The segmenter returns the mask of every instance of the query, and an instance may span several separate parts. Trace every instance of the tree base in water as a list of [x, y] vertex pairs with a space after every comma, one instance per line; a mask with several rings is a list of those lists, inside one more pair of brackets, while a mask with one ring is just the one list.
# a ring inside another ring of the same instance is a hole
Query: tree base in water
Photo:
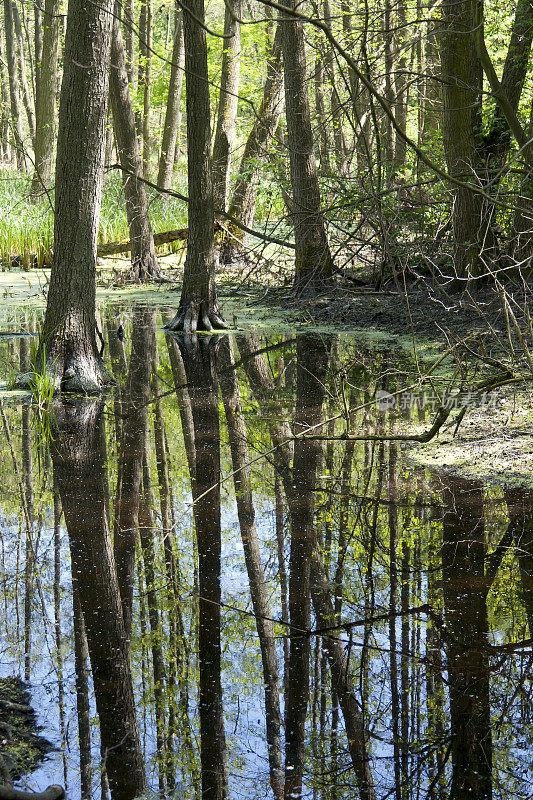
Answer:
[[181, 332], [191, 335], [199, 331], [211, 332], [218, 330], [225, 330], [228, 326], [220, 314], [216, 300], [211, 303], [192, 301], [180, 304], [178, 311], [175, 316], [165, 327], [168, 330], [174, 332]]

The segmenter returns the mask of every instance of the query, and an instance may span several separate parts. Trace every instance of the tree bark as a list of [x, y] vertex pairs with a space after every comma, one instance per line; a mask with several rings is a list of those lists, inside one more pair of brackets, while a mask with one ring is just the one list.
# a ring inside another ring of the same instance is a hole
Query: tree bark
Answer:
[[[64, 68], [60, 102], [55, 189], [54, 252], [44, 325], [39, 343], [37, 369], [52, 377], [56, 390], [90, 393], [97, 392], [110, 380], [97, 348], [95, 303], [96, 285], [96, 244], [102, 192], [103, 165], [108, 88], [108, 73], [113, 5], [112, 0], [105, 0], [99, 5], [88, 4], [83, 0], [69, 0], [64, 55]], [[21, 377], [18, 385], [32, 385], [32, 374]]]
[[13, 19], [17, 45], [18, 55], [18, 66], [20, 85], [22, 89], [22, 96], [31, 140], [34, 148], [35, 146], [35, 113], [26, 74], [25, 45], [20, 17], [16, 4], [12, 2]]
[[146, 189], [142, 179], [142, 165], [139, 153], [134, 114], [131, 101], [125, 53], [120, 20], [121, 5], [120, 0], [115, 3], [115, 13], [112, 36], [110, 79], [110, 95], [115, 135], [119, 160], [122, 166], [128, 172], [122, 173], [131, 245], [131, 279], [136, 282], [143, 282], [160, 274], [150, 219]]
[[[462, 181], [475, 183], [479, 180], [476, 147], [481, 131], [476, 128], [479, 99], [473, 85], [475, 62], [473, 43], [474, 23], [474, 0], [443, 0], [442, 7], [441, 48], [441, 63], [443, 83], [443, 99], [442, 124], [444, 147], [448, 169], [451, 176]], [[482, 240], [481, 224], [482, 203], [479, 195], [467, 187], [457, 186], [452, 189], [453, 196], [454, 270], [459, 279], [468, 279], [479, 275], [482, 269], [480, 261], [480, 244]]]
[[11, 112], [11, 124], [13, 135], [13, 142], [16, 153], [17, 168], [24, 171], [26, 164], [21, 118], [20, 95], [17, 67], [14, 32], [13, 9], [12, 0], [4, 0], [4, 12], [5, 38], [7, 63], [9, 82], [9, 88]]
[[[292, 194], [291, 220], [294, 226], [296, 253], [294, 286], [297, 292], [313, 291], [331, 280], [333, 265], [322, 212], [308, 96], [305, 45], [303, 23], [287, 14], [280, 16], [282, 30], [285, 90], [285, 101]], [[284, 4], [289, 10], [297, 11], [297, 3], [293, 0], [286, 0]]]
[[[181, 116], [180, 107], [182, 92], [184, 69], [183, 13], [176, 4], [175, 13], [175, 25], [170, 76], [160, 158], [157, 185], [164, 190], [170, 189], [175, 162], [176, 147], [181, 123]], [[162, 194], [162, 200], [168, 200], [169, 196]]]
[[58, 75], [57, 70], [59, 42], [60, 16], [60, 0], [45, 0], [42, 46], [42, 54], [39, 65], [36, 99], [36, 122], [34, 170], [31, 188], [31, 197], [37, 197], [50, 189], [55, 139], [55, 124]]
[[241, 0], [228, 0], [225, 6], [225, 14], [223, 48], [217, 121], [213, 147], [212, 161], [214, 205], [217, 210], [225, 211], [228, 206], [231, 160], [236, 131], [236, 125], [240, 71], [241, 29]]
[[215, 285], [215, 258], [213, 188], [210, 152], [211, 142], [210, 107], [206, 33], [203, 27], [205, 17], [204, 0], [192, 0], [184, 13], [188, 167], [188, 197], [189, 233], [180, 304], [176, 315], [167, 327], [171, 330], [194, 334], [197, 329], [208, 330], [227, 327], [219, 313]]
[[[294, 446], [292, 480], [287, 498], [291, 524], [291, 535], [289, 589], [290, 649], [288, 671], [288, 688], [285, 704], [285, 799], [301, 798], [304, 763], [305, 725], [309, 695], [309, 670], [310, 640], [304, 633], [310, 629], [310, 610], [311, 596], [310, 572], [311, 558], [315, 541], [314, 518], [316, 477], [322, 449], [321, 441], [297, 439]], [[306, 334], [297, 336], [297, 393], [294, 429], [296, 435], [310, 427], [318, 425], [323, 419], [322, 407], [325, 391], [325, 378], [328, 365], [329, 349], [323, 338]]]

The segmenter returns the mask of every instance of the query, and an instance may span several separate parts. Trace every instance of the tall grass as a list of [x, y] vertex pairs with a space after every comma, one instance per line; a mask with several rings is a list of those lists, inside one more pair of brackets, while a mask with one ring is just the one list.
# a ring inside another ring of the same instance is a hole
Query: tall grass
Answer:
[[[36, 203], [29, 200], [30, 178], [19, 174], [13, 170], [0, 171], [0, 264], [3, 269], [10, 269], [14, 258], [20, 256], [14, 266], [35, 267], [35, 255], [39, 266], [49, 263], [53, 247], [53, 190], [50, 196]], [[99, 243], [124, 240], [129, 238], [122, 183], [118, 173], [106, 176], [98, 239]], [[151, 221], [154, 232], [164, 231], [187, 226], [187, 205], [176, 198], [171, 198], [165, 203], [152, 191], [149, 195]], [[175, 184], [178, 191], [186, 195], [186, 176], [181, 172], [176, 178]]]

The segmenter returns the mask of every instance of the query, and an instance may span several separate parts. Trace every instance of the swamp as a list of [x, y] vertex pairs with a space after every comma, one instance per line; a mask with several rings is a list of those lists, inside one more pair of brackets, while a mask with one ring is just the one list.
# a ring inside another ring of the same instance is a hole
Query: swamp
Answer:
[[533, 1], [391, 0], [160, 0], [2, 0], [0, 34], [0, 800], [503, 800], [532, 800], [533, 786], [533, 323], [530, 309], [533, 256]]

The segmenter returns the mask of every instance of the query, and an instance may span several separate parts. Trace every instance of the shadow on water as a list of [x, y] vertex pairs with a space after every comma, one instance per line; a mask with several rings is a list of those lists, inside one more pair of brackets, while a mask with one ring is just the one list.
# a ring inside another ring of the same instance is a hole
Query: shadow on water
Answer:
[[[20, 785], [42, 788], [48, 783], [67, 783], [69, 797], [128, 800], [146, 792], [186, 799], [263, 798], [446, 800], [532, 797], [532, 759], [533, 491], [495, 487], [414, 466], [405, 443], [383, 438], [420, 421], [425, 411], [416, 406], [400, 410], [373, 403], [376, 391], [392, 393], [406, 382], [412, 366], [402, 352], [371, 349], [355, 339], [307, 333], [261, 337], [253, 333], [184, 339], [163, 334], [155, 308], [140, 305], [126, 312], [109, 311], [103, 327], [117, 387], [102, 399], [54, 399], [45, 438], [34, 405], [2, 400], [1, 578], [0, 615], [1, 675], [25, 675], [44, 730], [58, 750]], [[5, 362], [28, 363], [27, 339], [0, 342]], [[7, 735], [9, 722], [0, 696], [0, 735]], [[362, 442], [345, 432], [369, 436]]]

